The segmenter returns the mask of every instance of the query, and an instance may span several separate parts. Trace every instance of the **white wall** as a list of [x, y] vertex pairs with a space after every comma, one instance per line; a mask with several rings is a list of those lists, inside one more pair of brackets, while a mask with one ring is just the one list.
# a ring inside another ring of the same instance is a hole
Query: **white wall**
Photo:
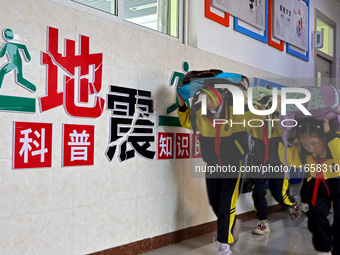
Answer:
[[[42, 113], [36, 103], [36, 113], [27, 113], [0, 111], [0, 147], [0, 230], [0, 254], [86, 254], [118, 246], [216, 220], [207, 200], [204, 178], [191, 178], [189, 168], [191, 160], [147, 160], [137, 155], [132, 159], [120, 163], [117, 156], [109, 163], [105, 155], [109, 139], [109, 123], [111, 112], [105, 108], [102, 115], [96, 119], [70, 117], [62, 105]], [[59, 31], [58, 45], [60, 54], [64, 52], [65, 39], [74, 40], [78, 53], [79, 35], [88, 36], [90, 41], [90, 53], [103, 53], [103, 74], [102, 86], [98, 96], [106, 99], [110, 84], [151, 91], [154, 104], [154, 113], [149, 116], [155, 124], [158, 115], [164, 114], [166, 107], [174, 102], [174, 88], [169, 86], [169, 79], [173, 71], [182, 71], [182, 62], [187, 60], [191, 69], [211, 68], [211, 62], [217, 67], [253, 74], [257, 73], [267, 76], [266, 72], [218, 56], [151, 33], [118, 23], [113, 19], [90, 14], [52, 1], [40, 0], [29, 1], [15, 0], [4, 0], [1, 4], [4, 11], [0, 17], [1, 30], [11, 28], [15, 35], [13, 42], [22, 44], [26, 46], [32, 58], [30, 62], [23, 61], [23, 76], [37, 86], [37, 90], [34, 94], [16, 84], [14, 71], [7, 74], [0, 90], [0, 95], [27, 97], [36, 99], [47, 94], [47, 69], [41, 62], [42, 52], [47, 52], [47, 26], [56, 27]], [[13, 126], [15, 121], [26, 122], [52, 123], [52, 167], [12, 170], [14, 139], [14, 130]], [[62, 167], [62, 125], [66, 124], [76, 124], [93, 125], [95, 129], [94, 165], [86, 166]], [[155, 126], [153, 134], [157, 140], [157, 132], [189, 132], [183, 128], [161, 127]], [[58, 91], [63, 91], [63, 73], [59, 66]], [[249, 194], [247, 200], [247, 208], [240, 208], [239, 214], [248, 210], [252, 205]], [[9, 61], [5, 56], [0, 59], [0, 68]], [[0, 37], [0, 46], [6, 45], [5, 39]], [[157, 150], [154, 142], [151, 149]]]
[[[85, 254], [106, 249], [216, 220], [207, 200], [204, 178], [191, 178], [189, 168], [191, 160], [147, 160], [138, 156], [122, 163], [115, 157], [112, 162], [108, 162], [104, 154], [108, 145], [110, 111], [105, 109], [102, 115], [95, 119], [70, 117], [61, 106], [42, 113], [37, 105], [37, 112], [33, 114], [0, 111], [0, 145], [0, 230], [0, 254]], [[31, 62], [24, 63], [23, 70], [26, 78], [37, 86], [37, 92], [32, 93], [15, 84], [14, 71], [6, 75], [0, 93], [4, 95], [38, 98], [46, 94], [47, 71], [45, 66], [41, 64], [41, 54], [47, 50], [47, 26], [51, 26], [59, 29], [59, 52], [64, 52], [64, 38], [75, 40], [77, 48], [80, 34], [90, 37], [90, 53], [103, 53], [103, 77], [102, 86], [99, 96], [105, 99], [110, 84], [151, 91], [155, 106], [155, 112], [149, 118], [156, 123], [157, 116], [164, 113], [166, 107], [174, 102], [174, 88], [169, 86], [169, 79], [173, 71], [182, 71], [182, 61], [188, 61], [191, 70], [196, 69], [218, 68], [232, 72], [238, 72], [250, 76], [279, 78], [287, 72], [252, 57], [267, 47], [235, 32], [227, 30], [237, 39], [227, 40], [228, 44], [237, 45], [233, 50], [220, 48], [221, 56], [177, 42], [155, 34], [119, 23], [113, 18], [94, 15], [62, 5], [54, 1], [38, 0], [31, 1], [13, 0], [3, 0], [1, 4], [4, 11], [0, 17], [1, 30], [11, 28], [15, 34], [15, 42], [26, 45], [32, 57]], [[13, 125], [14, 121], [53, 123], [53, 144], [52, 167], [21, 170], [12, 170], [13, 146]], [[95, 125], [95, 162], [94, 166], [62, 167], [61, 157], [62, 141], [62, 127], [63, 123], [91, 125]], [[203, 26], [197, 40], [199, 47], [215, 48], [216, 40], [208, 40], [220, 32], [219, 38], [224, 33], [225, 29], [203, 18], [198, 27]], [[239, 200], [237, 214], [253, 210], [250, 194], [243, 194]], [[301, 61], [269, 49], [275, 57], [282, 56], [284, 64], [301, 64]], [[155, 139], [159, 131], [172, 132], [188, 132], [182, 128], [162, 127], [155, 126], [154, 131]], [[259, 48], [250, 54], [245, 54], [240, 45], [247, 46], [250, 41]], [[4, 56], [0, 61], [1, 67], [9, 61]], [[5, 44], [4, 38], [0, 38], [0, 46]], [[309, 71], [309, 65], [304, 63], [303, 68]], [[208, 30], [207, 24], [214, 28], [214, 32]], [[258, 55], [262, 58], [267, 58], [264, 53]], [[199, 14], [204, 10], [199, 4]], [[275, 203], [268, 196], [269, 204]], [[63, 77], [59, 75], [59, 83], [63, 81]]]
[[[314, 78], [314, 49], [310, 48], [310, 60], [307, 62], [289, 54], [285, 50], [282, 52], [266, 44], [233, 30], [233, 17], [230, 15], [230, 26], [226, 27], [204, 17], [204, 3], [191, 6], [193, 12], [197, 12], [197, 18], [191, 22], [197, 22], [197, 46], [198, 48], [245, 64], [283, 76], [290, 78]], [[335, 22], [335, 23], [340, 24], [340, 3], [334, 0], [310, 0], [310, 34], [314, 29], [314, 10], [317, 9]], [[336, 47], [336, 60], [337, 70], [336, 77], [339, 78], [340, 30], [340, 26], [336, 27], [337, 42]], [[340, 86], [339, 80], [336, 86]], [[199, 2], [205, 2], [203, 0]]]

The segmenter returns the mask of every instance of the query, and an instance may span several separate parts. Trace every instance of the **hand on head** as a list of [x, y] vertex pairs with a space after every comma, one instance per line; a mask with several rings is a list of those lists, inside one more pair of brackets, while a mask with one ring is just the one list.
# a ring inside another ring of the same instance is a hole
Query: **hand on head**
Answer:
[[[177, 97], [179, 102], [179, 106], [181, 107], [185, 105], [186, 104], [185, 101], [179, 93], [177, 89]], [[183, 82], [181, 82], [178, 86], [178, 87], [182, 87], [183, 86]]]
[[328, 119], [324, 119], [323, 124], [323, 129], [325, 134], [329, 132], [330, 131], [329, 120]]
[[179, 106], [181, 107], [185, 105], [186, 104], [184, 99], [182, 98], [178, 92], [177, 93], [177, 97], [179, 102]]

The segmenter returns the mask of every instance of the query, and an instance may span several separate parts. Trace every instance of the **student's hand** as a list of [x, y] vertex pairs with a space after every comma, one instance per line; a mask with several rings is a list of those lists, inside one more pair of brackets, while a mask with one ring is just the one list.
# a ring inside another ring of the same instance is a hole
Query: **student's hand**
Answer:
[[281, 101], [281, 95], [278, 95], [277, 100], [277, 106], [276, 110], [279, 111], [280, 111]]
[[181, 96], [178, 91], [178, 87], [182, 87], [184, 85], [182, 81], [178, 86], [177, 89], [177, 97], [179, 102], [179, 106], [182, 107], [187, 104], [185, 102], [185, 101]]
[[181, 97], [179, 93], [177, 91], [177, 97], [179, 102], [179, 106], [182, 107], [185, 105], [186, 105], [185, 100]]
[[243, 81], [242, 81], [239, 83], [243, 85], [243, 87], [241, 86], [239, 86], [240, 90], [241, 90], [244, 96], [244, 105], [247, 105], [248, 102], [245, 91], [246, 91], [245, 87], [246, 88], [245, 84], [247, 84]]
[[329, 122], [329, 120], [328, 119], [324, 119], [323, 124], [324, 133], [326, 134], [327, 133], [330, 131]]

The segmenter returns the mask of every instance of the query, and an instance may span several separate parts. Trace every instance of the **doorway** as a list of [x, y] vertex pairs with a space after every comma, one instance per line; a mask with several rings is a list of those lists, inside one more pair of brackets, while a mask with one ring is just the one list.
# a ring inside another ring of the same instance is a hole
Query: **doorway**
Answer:
[[335, 66], [335, 38], [335, 34], [336, 28], [335, 30], [336, 23], [319, 11], [315, 9], [315, 27], [317, 31], [321, 31], [323, 28], [324, 36], [323, 47], [319, 49], [315, 49], [315, 73], [316, 85], [319, 86], [326, 84], [336, 85], [335, 80], [335, 73], [336, 73]]

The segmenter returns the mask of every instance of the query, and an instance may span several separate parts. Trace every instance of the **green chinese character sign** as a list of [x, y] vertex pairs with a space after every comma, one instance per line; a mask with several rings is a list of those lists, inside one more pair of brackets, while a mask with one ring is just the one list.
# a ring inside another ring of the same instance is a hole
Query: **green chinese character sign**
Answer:
[[[32, 92], [36, 92], [36, 86], [24, 78], [23, 75], [22, 61], [20, 51], [22, 52], [27, 62], [31, 61], [31, 57], [28, 51], [26, 46], [22, 44], [10, 42], [14, 37], [14, 32], [10, 29], [4, 29], [3, 36], [6, 42], [0, 49], [0, 58], [4, 57], [6, 53], [9, 62], [2, 66], [0, 70], [0, 90], [3, 85], [3, 81], [6, 74], [14, 70], [15, 72], [15, 82], [20, 85]], [[35, 112], [35, 98], [28, 98], [4, 95], [0, 95], [0, 110], [7, 111], [31, 112]]]

